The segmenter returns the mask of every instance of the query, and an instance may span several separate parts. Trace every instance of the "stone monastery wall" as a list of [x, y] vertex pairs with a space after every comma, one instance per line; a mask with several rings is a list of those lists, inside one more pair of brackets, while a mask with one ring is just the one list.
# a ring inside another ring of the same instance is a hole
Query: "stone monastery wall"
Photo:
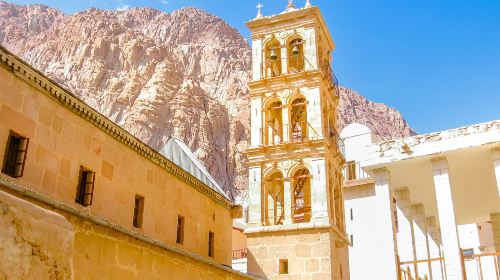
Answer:
[[[51, 206], [33, 199], [31, 203], [0, 190], [0, 239], [2, 243], [0, 250], [0, 279], [162, 279], [175, 280], [220, 279], [229, 280], [254, 279], [250, 277], [233, 271], [228, 268], [214, 262], [200, 260], [178, 252], [173, 248], [168, 249], [139, 240], [129, 235], [113, 229], [109, 226], [97, 224], [82, 217], [88, 214], [66, 207], [78, 215], [67, 212], [63, 209], [47, 210]], [[6, 185], [14, 185], [0, 178], [0, 186], [4, 189]], [[26, 199], [37, 193], [27, 191]], [[54, 200], [54, 205], [59, 204]]]
[[[235, 206], [229, 200], [199, 181], [193, 176], [181, 169], [115, 124], [5, 50], [0, 47], [0, 159], [4, 159], [12, 132], [29, 140], [22, 177], [2, 175], [6, 179], [94, 216], [103, 218], [124, 228], [146, 235], [162, 243], [225, 265], [231, 265], [231, 232]], [[85, 207], [75, 202], [82, 169], [95, 172], [92, 203]], [[133, 223], [137, 195], [144, 198], [140, 226], [134, 228]], [[177, 243], [177, 227], [179, 216], [184, 218], [184, 236], [182, 244]], [[89, 232], [89, 236], [100, 235], [92, 227], [81, 227]], [[212, 257], [209, 256], [209, 231], [213, 238]], [[96, 237], [97, 243], [89, 246], [99, 246], [107, 237]], [[81, 236], [77, 233], [76, 252], [80, 251], [78, 244]], [[110, 240], [118, 244], [121, 239], [114, 236]], [[74, 223], [76, 233], [80, 230], [79, 223]], [[124, 246], [116, 245], [118, 255]], [[80, 263], [76, 261], [76, 269]]]

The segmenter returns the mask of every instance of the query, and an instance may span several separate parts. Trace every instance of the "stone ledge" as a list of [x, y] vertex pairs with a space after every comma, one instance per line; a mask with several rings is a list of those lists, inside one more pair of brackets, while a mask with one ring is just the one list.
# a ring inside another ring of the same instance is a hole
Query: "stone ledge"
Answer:
[[327, 222], [311, 222], [309, 223], [305, 223], [286, 225], [261, 226], [248, 228], [243, 232], [246, 234], [267, 233], [267, 232], [290, 231], [304, 230], [313, 229], [331, 229], [334, 227]]

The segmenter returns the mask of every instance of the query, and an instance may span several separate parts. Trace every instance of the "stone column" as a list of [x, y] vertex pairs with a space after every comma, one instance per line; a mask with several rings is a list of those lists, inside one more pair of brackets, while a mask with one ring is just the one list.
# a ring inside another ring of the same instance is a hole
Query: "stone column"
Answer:
[[316, 159], [312, 160], [311, 197], [311, 221], [315, 222], [328, 223], [329, 217], [328, 218], [327, 195], [327, 190], [325, 166], [325, 159]]
[[249, 226], [258, 226], [262, 225], [261, 206], [262, 208], [261, 190], [262, 192], [261, 183], [261, 167], [250, 167], [249, 170], [249, 191], [248, 222]]
[[497, 185], [499, 197], [500, 197], [500, 148], [499, 148], [492, 150], [493, 164]]
[[289, 118], [289, 107], [290, 106], [286, 105], [282, 108], [282, 123], [283, 121], [282, 128], [283, 137], [282, 140], [284, 142], [288, 142], [290, 139], [291, 124], [290, 125]]
[[[494, 238], [495, 250], [496, 252], [500, 252], [500, 213], [495, 213], [490, 215], [490, 217], [492, 228]], [[497, 256], [497, 266], [500, 272], [500, 256]]]
[[281, 56], [282, 62], [281, 60], [282, 70], [282, 74], [284, 74], [288, 73], [288, 66], [287, 51], [287, 47], [283, 47], [279, 49], [281, 50]]
[[449, 280], [463, 280], [463, 273], [461, 263], [460, 248], [455, 217], [451, 185], [449, 178], [448, 165], [445, 158], [432, 159], [433, 177], [439, 218], [441, 233], [441, 238], [444, 252], [445, 262], [445, 270]]
[[291, 212], [292, 199], [291, 192], [292, 194], [291, 185], [291, 179], [288, 178], [284, 180], [284, 207], [285, 211], [284, 224], [287, 225], [292, 224], [292, 210]]
[[[397, 221], [398, 227], [396, 237], [397, 235], [398, 253], [401, 262], [411, 261], [415, 261], [414, 247], [414, 243], [412, 231], [411, 204], [410, 198], [410, 194], [408, 190], [399, 190], [395, 192], [396, 201]], [[405, 271], [408, 267], [413, 275], [416, 275], [415, 265], [403, 265]]]
[[375, 191], [376, 197], [372, 208], [374, 221], [372, 222], [373, 227], [369, 229], [374, 239], [379, 244], [373, 244], [371, 247], [377, 249], [377, 258], [373, 260], [373, 265], [369, 266], [372, 271], [373, 279], [378, 279], [393, 280], [397, 279], [397, 249], [394, 224], [394, 220], [392, 206], [392, 193], [390, 183], [390, 172], [386, 169], [381, 169], [376, 171], [374, 175], [375, 183]]
[[[415, 250], [416, 260], [424, 260], [429, 259], [428, 251], [427, 247], [426, 224], [426, 220], [424, 211], [423, 206], [421, 204], [412, 206], [412, 213], [413, 229], [415, 244]], [[418, 263], [417, 266], [417, 278], [428, 279], [430, 278], [428, 263]]]

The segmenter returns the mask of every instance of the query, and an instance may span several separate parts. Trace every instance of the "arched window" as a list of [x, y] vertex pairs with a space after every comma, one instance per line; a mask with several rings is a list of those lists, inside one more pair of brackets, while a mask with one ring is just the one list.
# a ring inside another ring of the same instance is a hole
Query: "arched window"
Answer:
[[281, 60], [281, 50], [279, 40], [273, 39], [266, 44], [265, 49], [265, 56], [263, 68], [264, 74], [264, 78], [269, 78], [278, 76], [282, 74]]
[[307, 128], [308, 129], [307, 117], [306, 98], [300, 97], [292, 101], [291, 105], [290, 116], [290, 140], [293, 142], [299, 142], [304, 140], [308, 138]]
[[284, 216], [284, 187], [283, 176], [280, 171], [276, 171], [266, 177], [264, 184], [264, 202], [263, 200], [265, 210], [264, 215], [264, 225], [279, 225], [283, 224]]
[[292, 177], [293, 186], [292, 213], [293, 223], [300, 223], [309, 222], [311, 217], [311, 195], [310, 174], [308, 170], [303, 167], [295, 172]]
[[265, 108], [265, 115], [266, 115], [265, 119], [266, 123], [263, 135], [264, 137], [264, 144], [268, 145], [281, 143], [283, 138], [282, 129], [282, 123], [283, 125], [282, 116], [282, 105], [281, 101], [275, 101], [270, 103]]
[[300, 72], [304, 70], [304, 62], [305, 58], [304, 55], [304, 47], [303, 40], [299, 38], [290, 41], [288, 45], [288, 72], [291, 73], [295, 73]]

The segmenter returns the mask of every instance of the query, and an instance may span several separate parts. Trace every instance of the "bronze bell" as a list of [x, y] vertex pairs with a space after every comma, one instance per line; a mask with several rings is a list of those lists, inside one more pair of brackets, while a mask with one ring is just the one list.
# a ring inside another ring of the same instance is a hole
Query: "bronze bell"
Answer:
[[271, 51], [269, 58], [272, 60], [276, 60], [278, 57], [276, 51], [276, 49], [274, 48], [272, 48]]
[[292, 52], [293, 55], [298, 55], [299, 53], [299, 49], [297, 45], [294, 45]]

